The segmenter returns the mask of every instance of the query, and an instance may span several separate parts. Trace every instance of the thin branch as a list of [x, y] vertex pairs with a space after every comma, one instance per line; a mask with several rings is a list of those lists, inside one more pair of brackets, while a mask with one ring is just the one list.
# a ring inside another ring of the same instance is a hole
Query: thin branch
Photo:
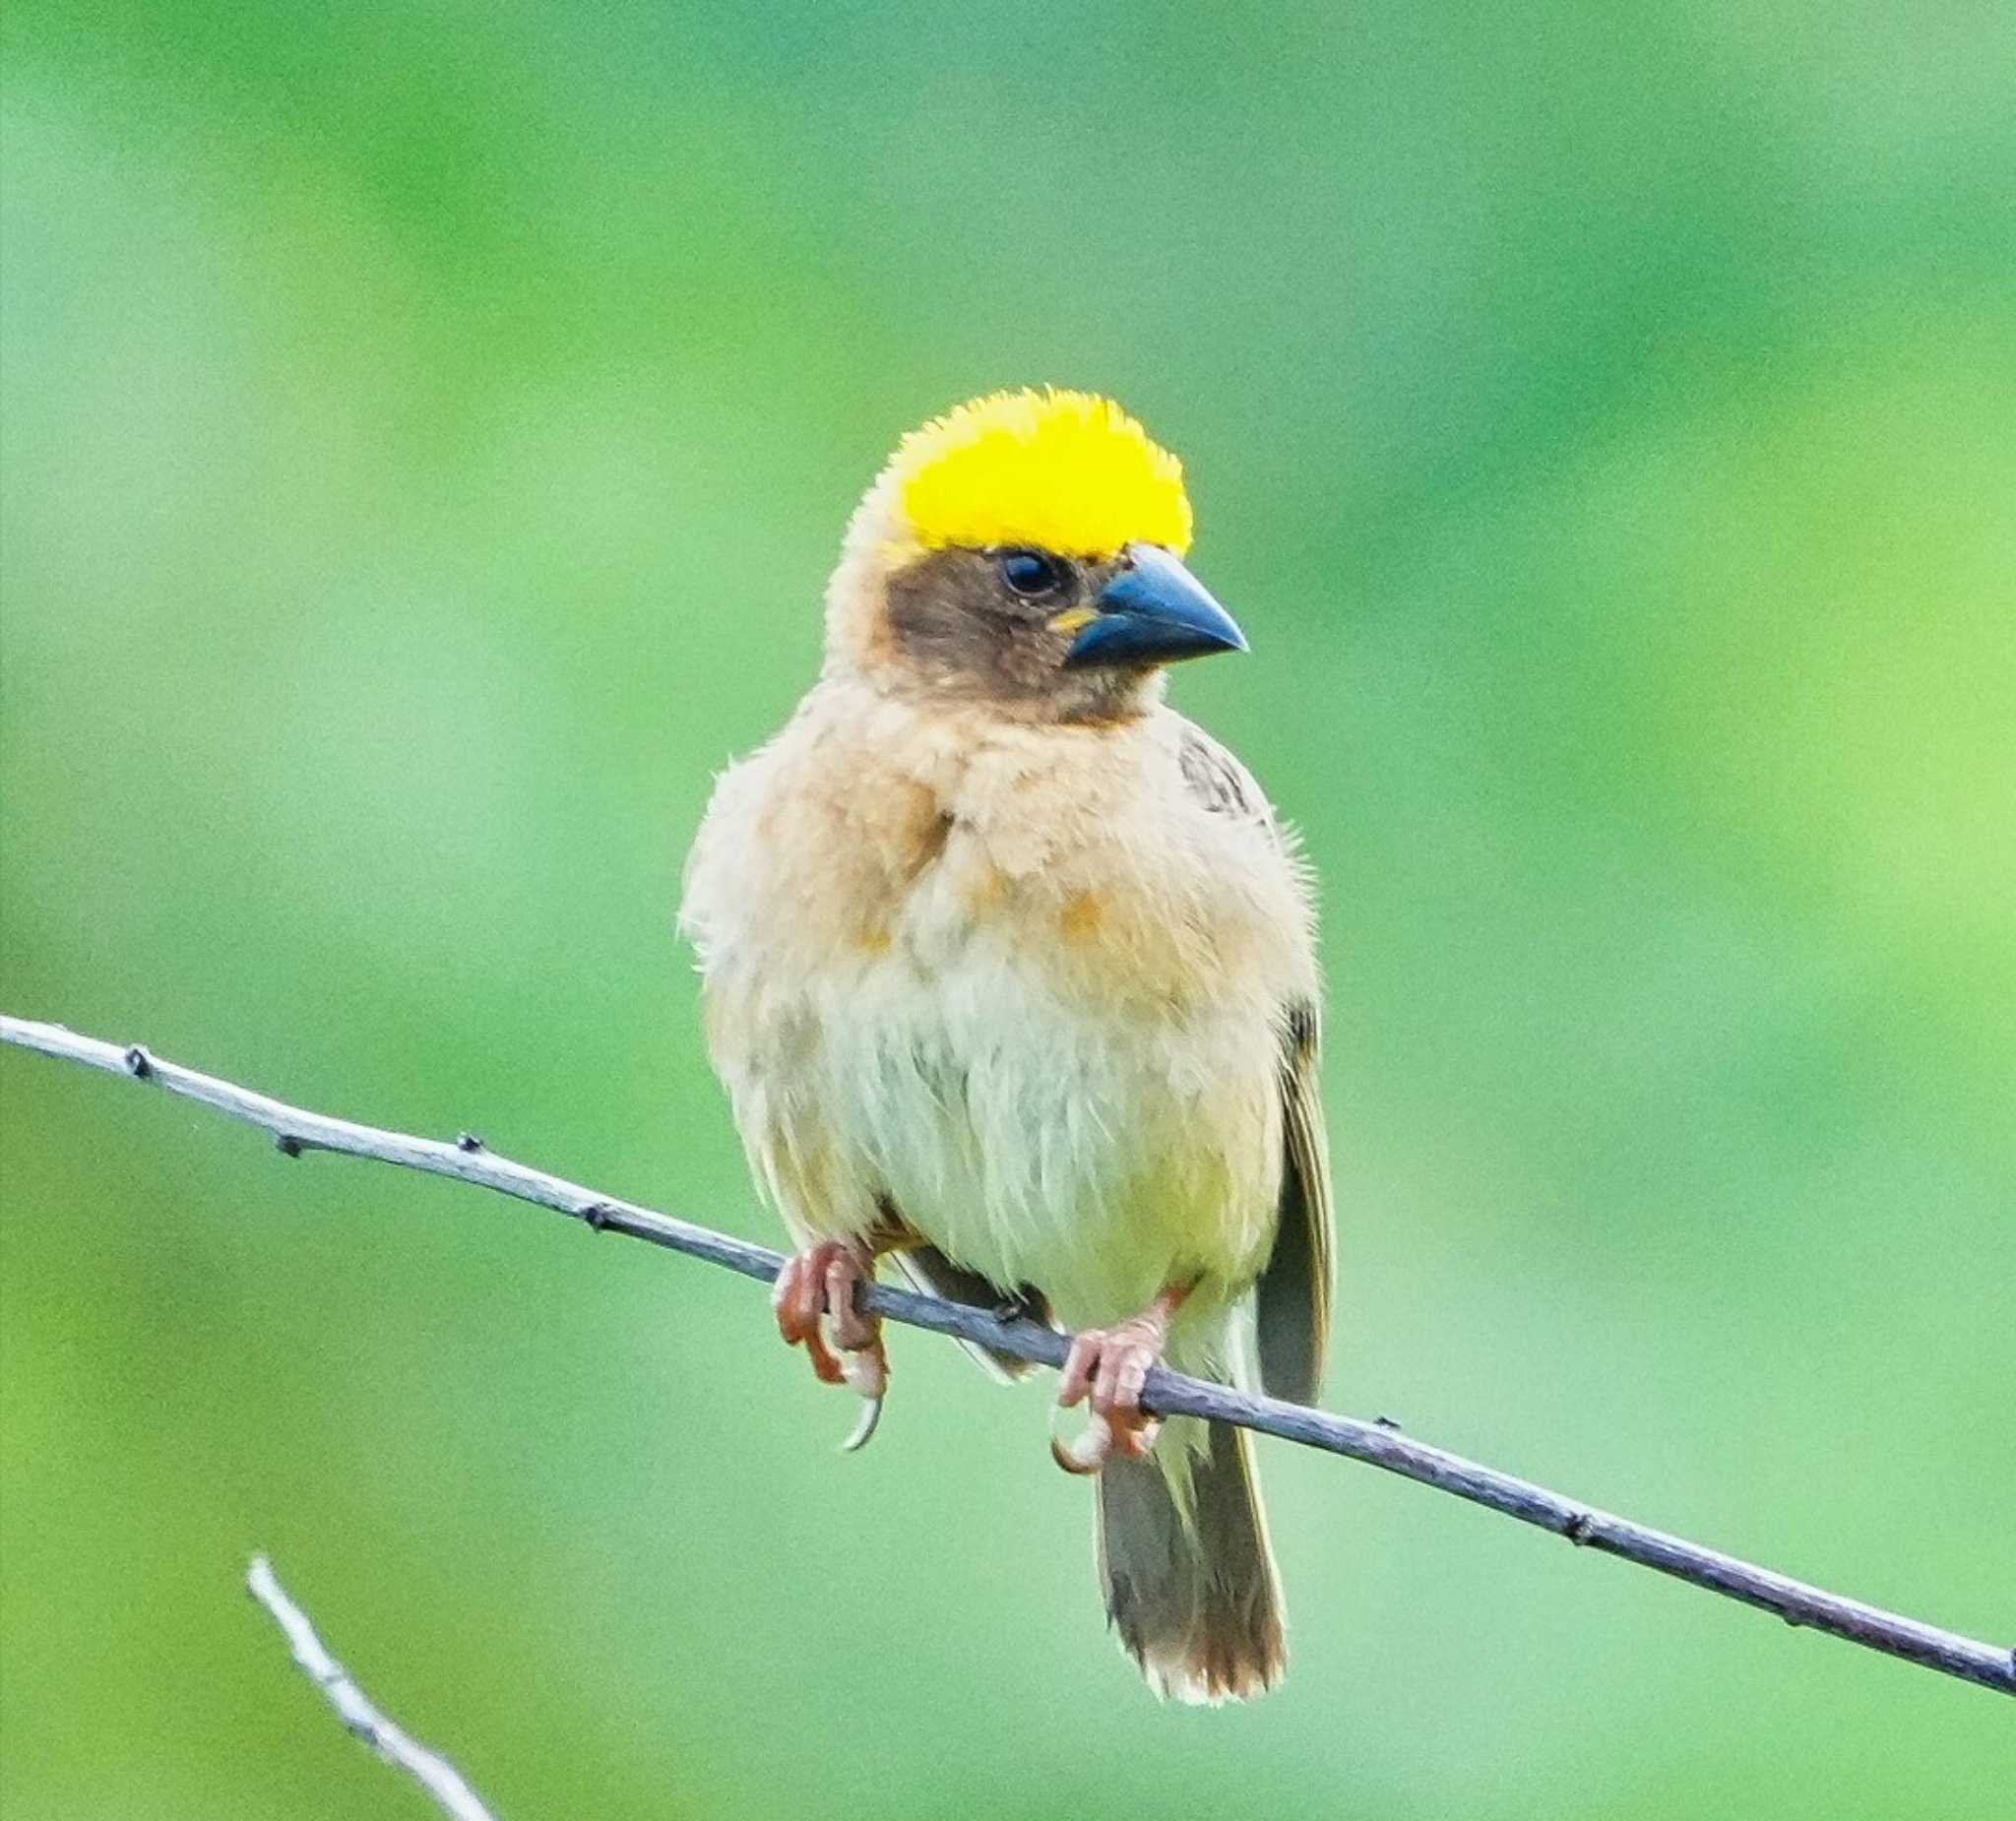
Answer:
[[368, 1699], [344, 1667], [326, 1650], [309, 1619], [281, 1587], [265, 1555], [257, 1555], [250, 1563], [246, 1581], [247, 1591], [271, 1614], [287, 1641], [294, 1662], [327, 1698], [347, 1730], [369, 1746], [382, 1760], [411, 1777], [452, 1821], [494, 1821], [490, 1812], [452, 1765], [438, 1754], [410, 1736]]
[[[2016, 1695], [2016, 1653], [1848, 1599], [1619, 1517], [1399, 1433], [1390, 1425], [1325, 1413], [1158, 1369], [1149, 1378], [1143, 1405], [1157, 1414], [1189, 1414], [1244, 1427], [1375, 1466], [1610, 1554], [1769, 1611], [1783, 1618], [2004, 1693]], [[61, 1027], [0, 1017], [0, 1041], [146, 1081], [267, 1131], [284, 1156], [320, 1151], [369, 1159], [469, 1182], [580, 1219], [595, 1230], [619, 1232], [770, 1283], [784, 1263], [777, 1253], [597, 1192], [497, 1156], [469, 1134], [447, 1143], [369, 1127], [301, 1109], [128, 1047], [74, 1035]], [[861, 1306], [890, 1320], [974, 1342], [990, 1350], [1056, 1368], [1064, 1359], [1065, 1340], [1045, 1326], [885, 1287], [864, 1290]]]

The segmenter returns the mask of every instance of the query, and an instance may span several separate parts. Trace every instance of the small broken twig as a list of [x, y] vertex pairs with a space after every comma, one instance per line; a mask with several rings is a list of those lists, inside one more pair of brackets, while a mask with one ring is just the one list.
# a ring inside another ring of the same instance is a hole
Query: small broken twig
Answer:
[[283, 1589], [264, 1554], [253, 1557], [246, 1578], [247, 1591], [271, 1614], [286, 1639], [294, 1662], [322, 1692], [349, 1731], [371, 1748], [381, 1759], [411, 1777], [453, 1821], [495, 1821], [490, 1812], [455, 1768], [442, 1756], [413, 1738], [375, 1706], [321, 1642], [310, 1620]]

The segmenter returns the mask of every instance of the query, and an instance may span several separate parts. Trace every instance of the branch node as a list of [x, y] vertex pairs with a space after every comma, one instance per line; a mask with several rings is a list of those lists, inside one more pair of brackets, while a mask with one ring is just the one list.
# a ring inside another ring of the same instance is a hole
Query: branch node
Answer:
[[134, 1044], [126, 1049], [124, 1056], [125, 1067], [131, 1075], [140, 1080], [148, 1080], [155, 1070], [152, 1059], [145, 1046]]
[[1380, 1414], [1374, 1417], [1374, 1426], [1384, 1430], [1397, 1433], [1402, 1432], [1404, 1426], [1400, 1420], [1387, 1414]]
[[606, 1230], [615, 1210], [604, 1202], [598, 1201], [590, 1203], [579, 1211], [579, 1217], [592, 1231], [598, 1234]]
[[302, 1150], [302, 1143], [296, 1136], [284, 1132], [275, 1134], [274, 1141], [276, 1149], [284, 1157], [291, 1159], [300, 1157]]
[[1576, 1546], [1584, 1546], [1593, 1538], [1595, 1527], [1595, 1515], [1588, 1511], [1580, 1511], [1564, 1527], [1562, 1534]]
[[474, 1133], [466, 1130], [459, 1133], [454, 1142], [457, 1149], [464, 1153], [476, 1153], [485, 1149], [484, 1141]]

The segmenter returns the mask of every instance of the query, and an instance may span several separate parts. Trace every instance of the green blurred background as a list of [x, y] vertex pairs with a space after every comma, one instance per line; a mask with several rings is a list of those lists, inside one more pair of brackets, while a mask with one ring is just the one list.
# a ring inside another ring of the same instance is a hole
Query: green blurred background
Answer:
[[[1183, 672], [1175, 699], [1242, 750], [1306, 833], [1325, 885], [1343, 1283], [1332, 1400], [1644, 1519], [1981, 1636], [2016, 1635], [2016, 31], [2005, 4], [1332, 9], [14, 5], [5, 18], [1, 1004], [227, 1073], [314, 1106], [491, 1145], [581, 1179], [768, 1239], [701, 1047], [670, 910], [711, 772], [777, 724], [817, 663], [817, 597], [848, 509], [904, 427], [976, 390], [1041, 380], [1111, 390], [1187, 459], [1204, 575], [1254, 635], [1255, 657]], [[0, 1808], [16, 1818], [422, 1815], [425, 1803], [343, 1736], [236, 1587], [263, 1547], [372, 1691], [463, 1765], [503, 1816], [1950, 1816], [1988, 1809], [2016, 1764], [2008, 1704], [1598, 1558], [1364, 1469], [1271, 1447], [1264, 1464], [1296, 1629], [1288, 1686], [1250, 1711], [1160, 1711], [1102, 1633], [1083, 1488], [1047, 1466], [1041, 1393], [997, 1391], [940, 1342], [898, 1337], [899, 1399], [866, 1456], [833, 1456], [850, 1413], [770, 1340], [754, 1287], [468, 1190], [322, 1159], [287, 1166], [246, 1131], [122, 1084], [6, 1054]]]

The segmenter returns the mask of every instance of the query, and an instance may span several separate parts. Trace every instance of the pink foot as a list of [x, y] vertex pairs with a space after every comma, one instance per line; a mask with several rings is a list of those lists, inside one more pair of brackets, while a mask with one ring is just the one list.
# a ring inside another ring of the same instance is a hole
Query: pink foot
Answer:
[[1057, 1399], [1058, 1409], [1070, 1409], [1090, 1398], [1091, 1413], [1087, 1430], [1072, 1443], [1051, 1435], [1051, 1453], [1059, 1468], [1076, 1475], [1097, 1475], [1113, 1455], [1143, 1460], [1152, 1452], [1162, 1421], [1142, 1410], [1140, 1402], [1148, 1372], [1160, 1362], [1166, 1344], [1169, 1320], [1187, 1292], [1168, 1290], [1142, 1313], [1107, 1330], [1086, 1330], [1072, 1338]]
[[[847, 1384], [868, 1404], [843, 1450], [853, 1451], [866, 1444], [878, 1424], [888, 1380], [888, 1364], [879, 1318], [860, 1313], [854, 1304], [857, 1286], [873, 1282], [873, 1259], [848, 1240], [824, 1240], [788, 1258], [777, 1278], [772, 1300], [780, 1334], [788, 1346], [804, 1346], [816, 1376], [827, 1385]], [[822, 1316], [831, 1325], [832, 1347], [822, 1327]]]

